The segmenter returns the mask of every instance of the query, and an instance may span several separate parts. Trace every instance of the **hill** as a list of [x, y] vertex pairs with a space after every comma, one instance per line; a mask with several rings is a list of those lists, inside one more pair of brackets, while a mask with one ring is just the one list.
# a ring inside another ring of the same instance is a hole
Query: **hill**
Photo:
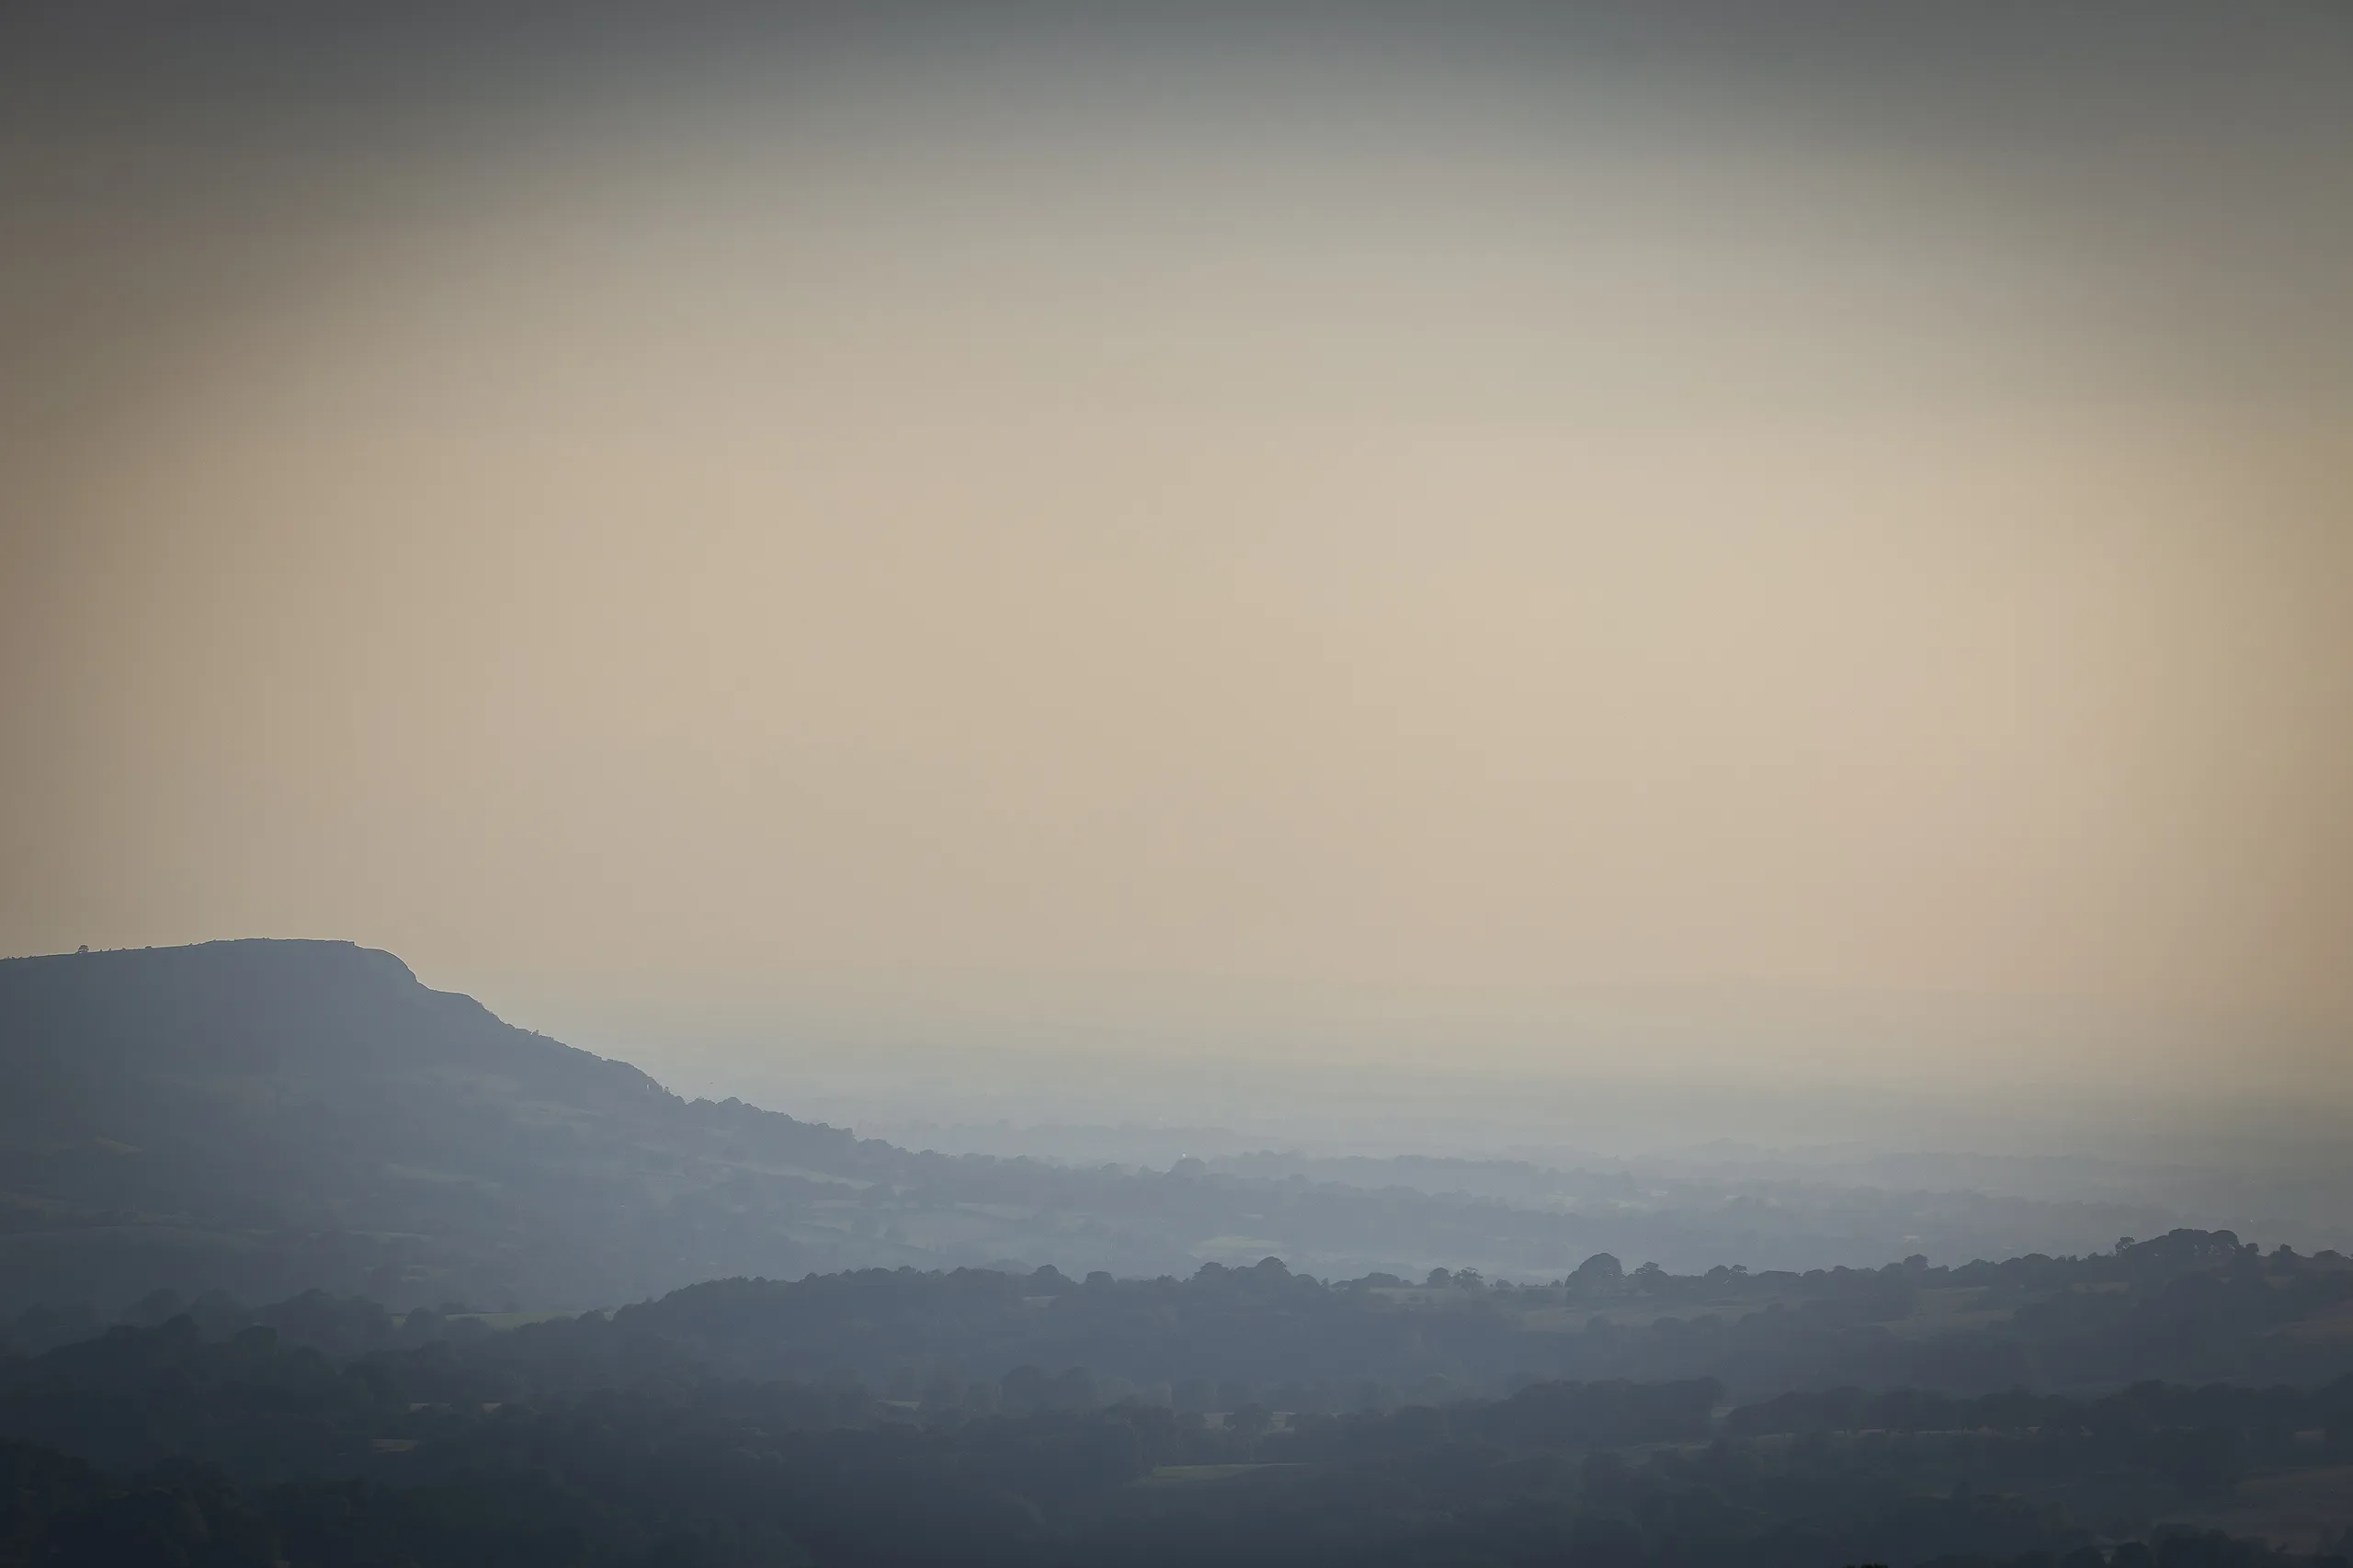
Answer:
[[872, 1268], [988, 1267], [1188, 1278], [1205, 1262], [1248, 1266], [1269, 1255], [1325, 1278], [1473, 1267], [1491, 1278], [1554, 1280], [1599, 1252], [1684, 1268], [1873, 1266], [1916, 1250], [1944, 1262], [2040, 1251], [2078, 1252], [2163, 1228], [2155, 1212], [1982, 1194], [1438, 1162], [1179, 1161], [1168, 1171], [913, 1151], [736, 1101], [684, 1100], [640, 1071], [503, 1022], [472, 998], [426, 988], [397, 957], [335, 941], [237, 941], [0, 960], [0, 1312], [85, 1301], [112, 1311], [160, 1287], [266, 1301], [313, 1288], [370, 1297], [395, 1309], [455, 1301], [492, 1310], [607, 1308], [700, 1280]]
[[504, 1023], [470, 997], [429, 990], [394, 956], [335, 942], [244, 941], [0, 961], [0, 1065], [16, 1089], [0, 1108], [0, 1249], [10, 1282], [39, 1280], [46, 1296], [118, 1299], [167, 1283], [268, 1296], [313, 1285], [368, 1290], [388, 1299], [511, 1296], [583, 1304], [631, 1298], [713, 1269], [798, 1272], [808, 1264], [785, 1224], [738, 1237], [686, 1198], [720, 1189], [731, 1174], [758, 1172], [813, 1199], [841, 1193], [863, 1157], [850, 1134], [739, 1106], [683, 1102], [641, 1072]]

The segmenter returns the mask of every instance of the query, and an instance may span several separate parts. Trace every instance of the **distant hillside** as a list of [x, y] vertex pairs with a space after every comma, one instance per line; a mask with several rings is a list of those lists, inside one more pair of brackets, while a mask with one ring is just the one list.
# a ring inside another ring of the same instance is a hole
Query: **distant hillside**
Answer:
[[504, 1023], [470, 997], [429, 990], [394, 956], [331, 941], [241, 941], [0, 960], [0, 1310], [87, 1300], [112, 1310], [159, 1287], [267, 1300], [313, 1287], [409, 1304], [540, 1309], [617, 1305], [712, 1277], [786, 1278], [859, 1267], [1041, 1266], [1146, 1278], [1273, 1256], [1324, 1278], [1467, 1267], [1522, 1281], [1557, 1278], [1599, 1251], [1683, 1268], [1877, 1264], [1916, 1249], [1940, 1260], [2089, 1247], [2152, 1216], [1985, 1196], [1518, 1171], [1500, 1188], [1483, 1168], [1372, 1163], [1212, 1170], [1188, 1160], [1165, 1172], [917, 1153], [738, 1103], [681, 1100], [638, 1070]]
[[836, 1179], [780, 1174], [796, 1167], [847, 1174], [862, 1162], [850, 1134], [737, 1106], [683, 1102], [639, 1071], [503, 1023], [470, 997], [428, 990], [392, 955], [331, 941], [233, 941], [187, 948], [70, 955], [0, 961], [0, 1062], [14, 1090], [0, 1101], [0, 1255], [14, 1295], [120, 1297], [164, 1283], [269, 1292], [317, 1284], [369, 1289], [391, 1298], [513, 1295], [585, 1304], [638, 1296], [712, 1268], [798, 1272], [813, 1260], [779, 1226], [756, 1235], [714, 1234], [693, 1202], [739, 1171], [772, 1170], [813, 1198], [849, 1191]]
[[136, 1340], [135, 1326], [233, 1347], [254, 1329], [335, 1356], [408, 1355], [439, 1344], [435, 1376], [466, 1367], [482, 1401], [584, 1392], [651, 1379], [678, 1386], [783, 1381], [975, 1413], [1042, 1403], [1079, 1408], [1132, 1398], [1181, 1410], [1348, 1410], [1505, 1394], [1530, 1381], [1709, 1385], [1741, 1402], [1779, 1400], [1781, 1411], [1750, 1413], [1755, 1434], [1853, 1425], [1859, 1398], [1824, 1400], [1827, 1390], [1929, 1391], [1954, 1397], [2097, 1392], [2153, 1382], [2253, 1390], [2335, 1387], [2341, 1415], [2353, 1420], [2353, 1264], [2340, 1254], [2263, 1253], [2227, 1232], [2180, 1231], [2088, 1258], [1979, 1261], [1950, 1269], [1915, 1259], [1875, 1269], [1677, 1275], [1597, 1260], [1560, 1285], [1506, 1287], [1467, 1274], [1408, 1284], [1391, 1275], [1324, 1282], [1269, 1260], [1241, 1269], [1206, 1264], [1189, 1278], [1074, 1280], [1057, 1271], [870, 1269], [781, 1280], [710, 1280], [608, 1313], [392, 1316], [374, 1302], [313, 1292], [256, 1309], [215, 1293], [190, 1302], [159, 1291], [114, 1325], [38, 1308], [0, 1323], [0, 1436], [61, 1441], [45, 1419], [75, 1406], [49, 1374], [113, 1356], [103, 1347], [59, 1358], [60, 1346]]

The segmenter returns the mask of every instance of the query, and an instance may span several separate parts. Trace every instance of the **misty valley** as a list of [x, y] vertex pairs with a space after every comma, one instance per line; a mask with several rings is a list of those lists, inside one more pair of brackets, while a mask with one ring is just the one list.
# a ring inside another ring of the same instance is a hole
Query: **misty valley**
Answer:
[[[239, 942], [0, 961], [1, 1122], [2, 1562], [209, 1563], [1540, 1562], [2187, 1567], [2343, 1558], [2353, 1517], [2353, 1258], [2182, 1224], [2070, 1253], [1966, 1246], [2163, 1210], [1784, 1181], [1739, 1183], [1497, 1161], [1233, 1155], [1153, 1167], [915, 1152], [736, 1102], [682, 1101], [637, 1071], [504, 1023], [467, 997], [427, 990], [394, 957], [338, 943]], [[1892, 1224], [1920, 1249], [1873, 1257]]]
[[0, 1568], [2353, 1568], [2353, 0], [0, 0]]

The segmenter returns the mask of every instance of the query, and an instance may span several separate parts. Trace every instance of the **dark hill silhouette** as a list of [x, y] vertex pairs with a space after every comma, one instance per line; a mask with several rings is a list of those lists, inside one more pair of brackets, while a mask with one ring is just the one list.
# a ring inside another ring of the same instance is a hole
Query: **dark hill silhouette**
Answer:
[[471, 997], [429, 990], [393, 955], [332, 941], [235, 941], [185, 948], [68, 955], [0, 961], [0, 1064], [13, 1088], [0, 1111], [0, 1183], [12, 1200], [0, 1244], [10, 1281], [38, 1281], [51, 1300], [85, 1293], [116, 1300], [160, 1282], [258, 1291], [320, 1284], [365, 1287], [390, 1297], [510, 1296], [585, 1304], [643, 1294], [693, 1275], [698, 1258], [797, 1274], [815, 1257], [778, 1226], [754, 1246], [699, 1247], [693, 1217], [680, 1221], [675, 1199], [724, 1179], [728, 1169], [810, 1170], [779, 1178], [816, 1190], [855, 1191], [823, 1178], [873, 1163], [848, 1133], [739, 1106], [684, 1102], [640, 1071], [504, 1023]]
[[638, 1070], [506, 1024], [470, 997], [428, 989], [394, 956], [336, 941], [240, 941], [0, 961], [0, 1312], [87, 1301], [111, 1312], [159, 1288], [267, 1301], [318, 1288], [405, 1306], [552, 1309], [615, 1306], [702, 1279], [910, 1266], [922, 1270], [991, 1266], [1188, 1278], [1206, 1261], [1249, 1265], [1270, 1254], [1324, 1278], [1466, 1267], [1523, 1281], [1560, 1278], [1598, 1252], [1684, 1267], [1875, 1265], [1913, 1247], [1954, 1257], [2034, 1251], [2038, 1227], [2082, 1233], [2103, 1214], [1982, 1195], [1644, 1179], [1639, 1194], [1625, 1173], [1501, 1172], [1542, 1188], [1524, 1201], [1476, 1183], [1502, 1168], [1368, 1161], [1359, 1177], [1284, 1166], [1217, 1171], [1186, 1160], [1166, 1173], [914, 1152], [737, 1102], [680, 1099]]
[[[624, 1114], [663, 1099], [665, 1091], [642, 1072], [507, 1025], [470, 996], [430, 990], [394, 955], [346, 942], [243, 940], [193, 946], [0, 960], [0, 1009], [9, 1065], [45, 1074], [47, 1086], [57, 1090], [100, 1074], [218, 1085], [239, 1079], [326, 1086], [442, 1072], [480, 1076], [525, 1096]], [[74, 1110], [75, 1099], [17, 1101], [9, 1119], [56, 1119]]]

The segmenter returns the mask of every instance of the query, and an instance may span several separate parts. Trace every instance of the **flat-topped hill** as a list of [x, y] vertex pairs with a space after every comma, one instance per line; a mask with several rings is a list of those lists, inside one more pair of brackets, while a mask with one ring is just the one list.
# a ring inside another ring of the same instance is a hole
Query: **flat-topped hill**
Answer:
[[240, 1289], [260, 1294], [318, 1284], [368, 1289], [388, 1297], [519, 1296], [586, 1305], [645, 1293], [692, 1277], [702, 1264], [798, 1273], [811, 1259], [781, 1224], [716, 1245], [694, 1200], [742, 1168], [796, 1169], [811, 1196], [838, 1191], [870, 1158], [848, 1133], [739, 1106], [682, 1101], [638, 1070], [504, 1023], [471, 997], [427, 989], [395, 956], [335, 941], [237, 941], [0, 961], [0, 1066], [12, 1088], [0, 1101], [0, 1247], [18, 1292], [111, 1297], [164, 1285]]
[[1058, 1267], [1073, 1277], [1188, 1278], [1206, 1262], [1251, 1267], [1268, 1255], [1324, 1279], [1472, 1267], [1495, 1278], [1556, 1281], [1601, 1252], [1684, 1269], [1877, 1266], [1916, 1250], [1948, 1262], [2039, 1251], [2078, 1252], [2165, 1228], [2159, 1214], [1988, 1195], [1424, 1162], [1179, 1161], [1167, 1171], [915, 1152], [736, 1101], [683, 1100], [639, 1070], [505, 1023], [472, 998], [428, 988], [395, 956], [336, 941], [235, 941], [0, 960], [0, 1311], [88, 1300], [112, 1311], [159, 1288], [268, 1300], [319, 1287], [404, 1307], [448, 1302], [529, 1310], [618, 1306], [702, 1279], [890, 1267]]

